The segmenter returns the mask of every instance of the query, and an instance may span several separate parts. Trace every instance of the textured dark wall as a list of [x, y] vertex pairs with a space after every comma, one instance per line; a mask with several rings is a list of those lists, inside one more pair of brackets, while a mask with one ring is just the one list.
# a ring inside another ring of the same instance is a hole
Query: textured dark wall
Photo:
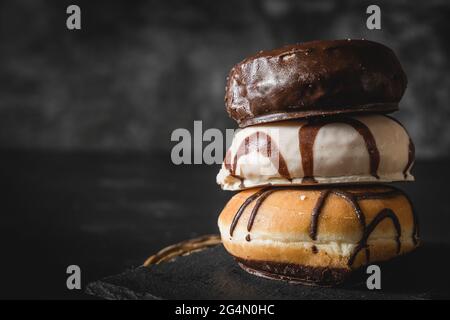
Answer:
[[[205, 127], [235, 127], [224, 110], [223, 99], [225, 78], [232, 65], [253, 52], [290, 43], [316, 39], [347, 38], [365, 38], [381, 42], [393, 48], [398, 55], [409, 78], [408, 90], [401, 103], [401, 111], [395, 115], [407, 126], [416, 143], [418, 155], [422, 157], [450, 156], [449, 105], [450, 73], [449, 63], [450, 49], [448, 27], [450, 20], [450, 2], [445, 0], [409, 1], [315, 1], [290, 1], [284, 0], [240, 1], [236, 0], [204, 1], [171, 0], [159, 1], [11, 1], [0, 3], [0, 146], [19, 148], [106, 149], [167, 150], [171, 149], [170, 134], [177, 127], [192, 128], [193, 120], [202, 119]], [[70, 31], [65, 28], [66, 6], [72, 3], [80, 5], [82, 12], [82, 31]], [[367, 4], [378, 3], [382, 10], [382, 31], [368, 31], [365, 25]]]

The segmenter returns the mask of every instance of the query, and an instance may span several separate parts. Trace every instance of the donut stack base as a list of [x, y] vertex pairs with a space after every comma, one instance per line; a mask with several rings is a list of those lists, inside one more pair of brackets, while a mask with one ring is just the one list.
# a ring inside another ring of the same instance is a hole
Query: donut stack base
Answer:
[[305, 187], [256, 188], [240, 192], [231, 199], [220, 214], [218, 223], [224, 247], [239, 263], [244, 270], [257, 275], [295, 282], [303, 282], [322, 285], [334, 285], [342, 283], [356, 270], [363, 266], [377, 262], [385, 261], [414, 250], [419, 245], [417, 218], [411, 203], [407, 196], [400, 190], [386, 185], [371, 185], [373, 186]]

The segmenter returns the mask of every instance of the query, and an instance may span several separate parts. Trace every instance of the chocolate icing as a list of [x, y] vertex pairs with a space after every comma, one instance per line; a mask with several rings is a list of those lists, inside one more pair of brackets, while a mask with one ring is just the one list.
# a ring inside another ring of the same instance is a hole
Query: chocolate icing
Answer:
[[231, 175], [236, 176], [236, 169], [238, 161], [240, 157], [248, 154], [255, 151], [269, 158], [274, 166], [278, 168], [279, 174], [284, 178], [290, 180], [290, 175], [286, 163], [277, 146], [270, 136], [263, 132], [259, 131], [245, 138], [244, 140], [239, 146], [234, 157], [233, 162], [231, 162], [231, 155], [228, 149], [225, 159], [225, 168], [229, 170]]
[[344, 123], [353, 127], [364, 139], [370, 160], [370, 174], [378, 179], [380, 178], [377, 173], [380, 160], [380, 155], [374, 138], [369, 128], [363, 123], [355, 119], [339, 117], [340, 118], [327, 118], [311, 120], [299, 129], [299, 148], [301, 153], [302, 165], [304, 172], [304, 177], [302, 182], [317, 183], [317, 182], [314, 178], [314, 157], [313, 148], [316, 137], [320, 129], [325, 125], [331, 123]]
[[[374, 217], [370, 224], [364, 227], [363, 235], [357, 246], [354, 250], [348, 262], [348, 265], [351, 266], [360, 250], [366, 247], [366, 263], [370, 263], [370, 252], [367, 247], [367, 242], [368, 238], [378, 224], [382, 222], [385, 219], [389, 218], [393, 223], [397, 234], [396, 238], [397, 246], [397, 254], [400, 254], [401, 244], [400, 240], [401, 234], [401, 227], [398, 219], [394, 212], [390, 209], [384, 208]], [[415, 238], [414, 231], [413, 232], [413, 239]]]
[[260, 207], [264, 200], [271, 194], [276, 191], [278, 190], [276, 189], [270, 189], [268, 190], [267, 190], [263, 193], [257, 198], [255, 206], [253, 208], [248, 221], [247, 227], [247, 231], [250, 232], [257, 214]]
[[230, 226], [230, 236], [233, 236], [233, 233], [236, 226], [239, 220], [245, 209], [252, 201], [256, 199], [267, 190], [267, 188], [263, 188], [246, 199], [239, 209], [236, 213]]
[[317, 240], [317, 234], [318, 224], [321, 212], [322, 209], [327, 199], [330, 194], [334, 194], [344, 199], [350, 203], [358, 220], [360, 224], [364, 229], [365, 225], [365, 217], [355, 197], [352, 193], [344, 191], [333, 190], [329, 190], [325, 189], [321, 193], [312, 212], [311, 217], [310, 233], [309, 233], [312, 240]]
[[398, 104], [406, 88], [407, 78], [397, 58], [392, 50], [382, 44], [365, 40], [334, 40], [330, 41], [315, 41], [292, 45], [269, 51], [263, 51], [244, 60], [232, 68], [227, 79], [225, 101], [227, 112], [242, 127], [255, 124], [297, 118], [334, 114], [370, 112], [390, 112], [398, 110]]
[[[407, 176], [408, 170], [410, 170], [415, 159], [415, 146], [411, 138], [409, 138], [408, 153], [408, 161], [403, 171], [403, 174], [406, 180]], [[409, 133], [408, 132], [401, 122], [397, 120], [397, 119], [390, 116], [386, 116], [389, 118], [394, 121], [399, 125], [407, 132], [407, 133], [409, 137]]]
[[282, 263], [270, 261], [266, 261], [248, 260], [237, 257], [234, 257], [241, 268], [248, 272], [262, 277], [279, 280], [285, 280], [294, 283], [299, 283], [307, 285], [334, 286], [343, 283], [351, 274], [351, 270], [340, 268], [314, 267], [288, 263]]
[[[402, 191], [390, 186], [390, 190], [381, 192], [354, 192], [346, 191], [345, 188], [339, 189], [322, 189], [315, 205], [311, 213], [311, 220], [309, 233], [310, 237], [313, 241], [317, 240], [318, 227], [321, 213], [324, 206], [330, 194], [333, 194], [342, 198], [350, 203], [363, 231], [362, 236], [350, 257], [347, 265], [351, 267], [358, 253], [365, 248], [366, 263], [370, 263], [370, 251], [367, 245], [367, 240], [378, 224], [385, 219], [389, 219], [392, 221], [397, 234], [396, 238], [397, 246], [397, 253], [400, 253], [401, 245], [400, 239], [401, 235], [401, 229], [399, 221], [396, 215], [391, 209], [387, 208], [381, 209], [368, 225], [366, 224], [365, 217], [357, 201], [364, 200], [386, 199], [402, 195], [407, 199], [410, 204], [413, 217], [413, 227], [412, 238], [415, 245], [419, 236], [417, 222], [417, 216], [410, 200]], [[230, 226], [230, 236], [233, 236], [233, 232], [236, 227], [239, 220], [246, 208], [255, 200], [257, 200], [251, 212], [247, 226], [247, 231], [250, 232], [254, 223], [257, 214], [263, 202], [274, 192], [284, 190], [301, 190], [301, 187], [277, 187], [273, 188], [263, 188], [247, 198], [237, 211]], [[312, 249], [314, 254], [318, 252], [317, 247]], [[250, 234], [248, 234], [245, 240], [250, 241]]]
[[414, 161], [415, 157], [415, 146], [411, 138], [409, 139], [408, 156], [408, 161], [403, 172], [405, 179], [407, 178], [407, 174], [411, 167]]

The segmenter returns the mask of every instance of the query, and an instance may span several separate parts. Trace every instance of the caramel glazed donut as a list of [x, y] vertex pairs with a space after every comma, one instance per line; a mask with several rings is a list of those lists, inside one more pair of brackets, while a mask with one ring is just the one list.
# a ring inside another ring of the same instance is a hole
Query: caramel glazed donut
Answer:
[[226, 249], [238, 262], [241, 267], [248, 272], [265, 277], [319, 285], [335, 285], [344, 282], [354, 270], [371, 263], [384, 261], [413, 250], [419, 243], [419, 236], [417, 219], [410, 201], [403, 192], [393, 187], [382, 185], [371, 186], [325, 187], [314, 188], [298, 186], [249, 189], [236, 194], [227, 204], [219, 216], [218, 223], [223, 243]]

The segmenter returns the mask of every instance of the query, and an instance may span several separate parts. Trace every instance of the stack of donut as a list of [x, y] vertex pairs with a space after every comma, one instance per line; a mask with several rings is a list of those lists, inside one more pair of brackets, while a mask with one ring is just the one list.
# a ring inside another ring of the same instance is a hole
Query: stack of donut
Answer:
[[410, 171], [414, 161], [414, 146], [405, 128], [397, 120], [385, 114], [398, 110], [398, 104], [406, 88], [407, 79], [397, 58], [392, 50], [381, 44], [364, 40], [334, 40], [309, 42], [261, 52], [244, 60], [232, 68], [227, 81], [225, 102], [228, 113], [240, 126], [227, 153], [216, 181], [225, 190], [240, 191], [226, 205], [219, 217], [218, 223], [224, 246], [244, 270], [259, 276], [309, 284], [332, 285], [343, 283], [356, 270], [367, 265], [388, 260], [413, 250], [419, 245], [418, 224], [411, 202], [401, 190], [385, 184], [394, 181], [414, 181]]

